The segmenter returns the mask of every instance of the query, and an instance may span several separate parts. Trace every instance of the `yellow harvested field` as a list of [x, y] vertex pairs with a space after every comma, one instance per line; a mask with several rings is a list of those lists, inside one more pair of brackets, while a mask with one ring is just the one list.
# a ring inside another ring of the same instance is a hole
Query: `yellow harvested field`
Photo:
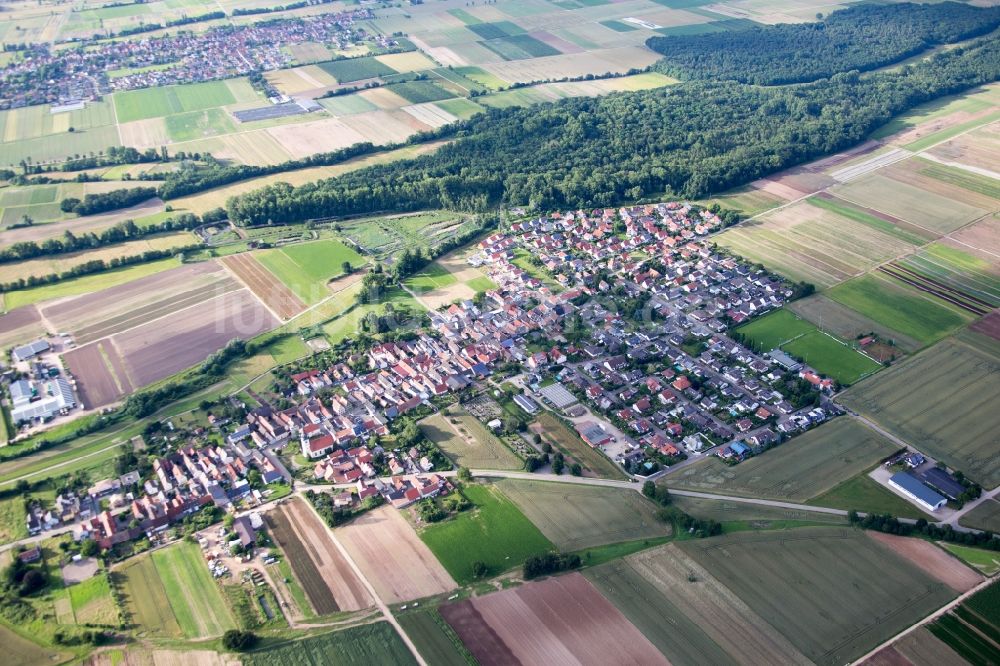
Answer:
[[385, 88], [374, 88], [358, 93], [358, 96], [368, 101], [376, 106], [380, 109], [392, 110], [401, 108], [412, 103], [399, 95]]
[[380, 110], [343, 117], [342, 122], [363, 137], [362, 141], [370, 141], [378, 145], [403, 141], [416, 132], [430, 129], [430, 125], [425, 125], [403, 111], [388, 111]]
[[265, 78], [276, 88], [284, 94], [293, 95], [307, 91], [337, 85], [336, 80], [320, 68], [314, 65], [305, 65], [307, 66], [272, 71], [265, 74]]
[[342, 119], [329, 118], [317, 121], [269, 128], [265, 132], [276, 142], [289, 152], [293, 158], [300, 158], [320, 152], [329, 152], [371, 139], [347, 125]]
[[438, 65], [418, 50], [412, 52], [392, 54], [378, 55], [375, 59], [400, 73], [405, 73], [434, 68]]
[[412, 116], [419, 122], [425, 125], [436, 128], [458, 120], [458, 118], [432, 103], [424, 103], [426, 104], [411, 105], [403, 108], [402, 111]]
[[123, 123], [119, 127], [119, 133], [123, 145], [142, 149], [161, 146], [170, 143], [170, 138], [166, 128], [165, 117], [154, 118]]
[[171, 147], [173, 152], [180, 150], [192, 152], [209, 152], [219, 160], [230, 160], [240, 164], [263, 165], [276, 164], [291, 159], [291, 155], [281, 145], [278, 141], [268, 134], [268, 130], [256, 130], [174, 144]]
[[335, 530], [336, 535], [367, 579], [371, 582], [380, 598], [389, 603], [399, 603], [448, 592], [456, 588], [456, 583], [407, 522], [400, 511], [390, 506], [383, 506], [362, 516]]
[[583, 76], [588, 74], [623, 73], [633, 68], [644, 68], [654, 63], [659, 57], [652, 51], [642, 46], [628, 46], [619, 48], [598, 50], [579, 54], [567, 54], [536, 58], [527, 60], [496, 62], [484, 65], [482, 68], [503, 79], [514, 82], [525, 82]]

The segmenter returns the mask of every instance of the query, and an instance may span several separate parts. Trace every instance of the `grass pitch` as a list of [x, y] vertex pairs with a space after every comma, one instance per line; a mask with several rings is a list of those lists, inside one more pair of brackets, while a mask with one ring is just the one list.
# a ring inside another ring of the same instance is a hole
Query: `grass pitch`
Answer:
[[881, 373], [877, 378], [860, 383], [842, 395], [843, 404], [867, 416], [903, 439], [990, 489], [1000, 484], [1000, 459], [996, 454], [996, 434], [1000, 429], [1000, 411], [997, 400], [996, 379], [1000, 374], [1000, 358], [986, 348], [953, 339], [945, 341]]
[[689, 490], [801, 502], [826, 492], [838, 484], [869, 468], [899, 448], [853, 419], [841, 417], [800, 435], [777, 447], [731, 467], [715, 457], [711, 457], [667, 477], [667, 486]]
[[476, 507], [442, 523], [430, 525], [421, 531], [420, 536], [457, 583], [464, 585], [474, 581], [473, 564], [478, 561], [486, 564], [490, 575], [496, 575], [522, 564], [528, 557], [555, 550], [554, 546], [521, 512], [516, 505], [495, 486], [472, 485], [464, 488], [463, 493]]
[[544, 534], [562, 551], [577, 551], [606, 544], [670, 536], [671, 526], [656, 519], [656, 506], [634, 490], [508, 479], [498, 482], [498, 486]]

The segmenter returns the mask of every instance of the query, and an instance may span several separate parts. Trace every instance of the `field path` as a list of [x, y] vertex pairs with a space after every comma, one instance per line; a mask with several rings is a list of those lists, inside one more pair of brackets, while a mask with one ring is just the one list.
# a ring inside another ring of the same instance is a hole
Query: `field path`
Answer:
[[412, 641], [392, 614], [389, 608], [376, 592], [375, 588], [365, 576], [342, 543], [338, 539], [334, 532], [316, 511], [311, 502], [303, 497], [302, 502], [314, 513], [316, 518], [323, 526], [332, 541], [357, 577], [365, 587], [379, 610], [385, 618], [394, 628], [414, 657], [420, 666], [429, 666], [423, 658]]

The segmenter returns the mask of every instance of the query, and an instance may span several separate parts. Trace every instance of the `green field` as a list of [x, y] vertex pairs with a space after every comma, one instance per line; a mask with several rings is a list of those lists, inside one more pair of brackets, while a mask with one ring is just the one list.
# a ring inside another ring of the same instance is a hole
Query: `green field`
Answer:
[[922, 245], [929, 239], [912, 232], [907, 231], [888, 221], [870, 214], [861, 208], [853, 205], [843, 200], [814, 196], [807, 200], [810, 205], [827, 210], [876, 230], [890, 235], [916, 246]]
[[467, 119], [483, 111], [483, 107], [470, 100], [463, 98], [450, 99], [439, 101], [434, 105], [460, 119]]
[[960, 518], [959, 524], [966, 527], [987, 530], [1000, 534], [1000, 501], [991, 499], [987, 499]]
[[171, 607], [185, 638], [197, 638], [218, 636], [228, 629], [235, 628], [235, 623], [222, 598], [218, 587], [212, 579], [203, 555], [197, 545], [184, 541], [153, 553], [152, 558], [158, 572]]
[[472, 572], [473, 562], [484, 562], [492, 576], [518, 566], [528, 557], [554, 550], [554, 546], [520, 511], [517, 506], [497, 488], [492, 486], [472, 485], [462, 491], [476, 507], [442, 523], [431, 525], [421, 531], [420, 536], [449, 573], [461, 586], [475, 580]]
[[362, 666], [368, 664], [391, 664], [404, 666], [417, 663], [395, 630], [386, 622], [376, 622], [339, 631], [311, 636], [301, 639], [271, 644], [240, 656], [244, 666]]
[[67, 588], [76, 624], [91, 624], [117, 626], [119, 621], [119, 614], [117, 606], [112, 596], [108, 578], [104, 572], [99, 572], [94, 576], [81, 583], [75, 584]]
[[556, 451], [560, 451], [580, 464], [585, 472], [591, 475], [604, 478], [621, 479], [624, 475], [620, 468], [599, 450], [595, 449], [582, 440], [575, 431], [571, 429], [550, 412], [545, 411], [538, 415], [536, 422], [540, 426], [543, 439], [548, 441], [552, 444]]
[[856, 658], [955, 597], [955, 592], [858, 530], [841, 528], [805, 528], [788, 533], [777, 532], [739, 533], [716, 538], [681, 542], [678, 546], [784, 636], [808, 658], [821, 665], [841, 664]]
[[920, 173], [930, 176], [938, 180], [952, 184], [967, 190], [981, 194], [1000, 200], [1000, 183], [995, 179], [966, 170], [928, 161], [922, 160], [928, 165], [920, 169]]
[[4, 294], [4, 309], [9, 310], [26, 305], [47, 300], [95, 292], [125, 283], [175, 267], [179, 265], [176, 259], [170, 258], [112, 270], [92, 275], [69, 279], [55, 284], [36, 287], [10, 292]]
[[971, 664], [1000, 664], [1000, 647], [996, 640], [1000, 632], [1000, 587], [995, 581], [992, 585], [976, 593], [959, 606], [929, 625], [928, 630]]
[[230, 115], [218, 107], [167, 116], [165, 120], [166, 128], [171, 140], [175, 142], [190, 141], [236, 131], [235, 125]]
[[488, 432], [478, 420], [461, 410], [450, 409], [443, 413], [435, 414], [420, 422], [420, 427], [425, 437], [434, 443], [458, 466], [474, 469], [523, 470], [524, 462], [493, 434]]
[[942, 342], [849, 389], [841, 397], [842, 404], [874, 420], [904, 440], [917, 446], [925, 453], [964, 473], [990, 490], [1000, 484], [1000, 459], [996, 454], [996, 434], [1000, 429], [1000, 412], [997, 408], [996, 381], [1000, 360], [986, 348], [953, 339]]
[[491, 279], [485, 276], [483, 276], [474, 278], [465, 283], [467, 286], [477, 292], [494, 290], [498, 287]]
[[745, 337], [748, 344], [752, 349], [762, 353], [777, 348], [796, 337], [809, 334], [817, 330], [811, 323], [798, 317], [790, 311], [785, 309], [780, 309], [767, 315], [740, 326], [734, 329]]
[[111, 574], [116, 582], [120, 580], [120, 588], [124, 601], [124, 611], [128, 622], [138, 630], [179, 639], [183, 634], [173, 611], [165, 588], [152, 557], [148, 555], [143, 555], [127, 561], [125, 565]]
[[687, 497], [674, 494], [671, 505], [690, 515], [703, 520], [714, 520], [723, 524], [724, 528], [747, 525], [753, 529], [771, 529], [778, 526], [801, 524], [824, 523], [842, 525], [847, 523], [846, 517], [825, 513], [811, 511], [806, 507], [802, 509], [791, 509], [752, 504], [729, 500], [717, 500]]
[[498, 481], [498, 486], [542, 532], [549, 539], [562, 551], [578, 551], [607, 544], [670, 536], [671, 526], [656, 519], [657, 506], [634, 490], [535, 481], [507, 480]]
[[985, 576], [991, 576], [1000, 571], [1000, 554], [996, 551], [992, 551], [964, 546], [952, 543], [941, 543], [940, 545], [957, 557], [969, 564]]
[[443, 267], [436, 263], [430, 263], [418, 272], [405, 279], [403, 283], [408, 289], [419, 292], [430, 291], [450, 286], [458, 282], [454, 275]]
[[473, 66], [467, 66], [463, 67], [457, 67], [453, 70], [460, 75], [472, 81], [492, 90], [496, 90], [507, 86], [508, 82], [485, 70], [479, 67]]
[[53, 650], [44, 648], [21, 636], [2, 624], [0, 624], [0, 643], [3, 647], [4, 653], [4, 664], [8, 666], [38, 666], [42, 664], [59, 663], [67, 659], [67, 655], [62, 654], [53, 659], [54, 654]]
[[[116, 93], [114, 99], [118, 122], [122, 123], [220, 107], [240, 102], [253, 101], [257, 97], [252, 91], [248, 94], [229, 84], [243, 82], [239, 79], [237, 82], [215, 81], [182, 85], [148, 88]], [[234, 94], [234, 88], [243, 93], [238, 96]]]
[[365, 264], [365, 260], [352, 249], [339, 241], [330, 239], [298, 244], [292, 244], [279, 249], [265, 250], [256, 254], [255, 258], [269, 270], [307, 304], [315, 304], [330, 294], [325, 284], [334, 277], [342, 274], [342, 263], [348, 260], [354, 269]]
[[336, 116], [345, 116], [377, 110], [377, 106], [358, 94], [348, 94], [329, 98], [317, 100], [321, 105]]
[[617, 32], [631, 32], [639, 29], [638, 26], [612, 19], [611, 20], [601, 21], [600, 24]]
[[826, 333], [817, 330], [794, 339], [782, 346], [782, 350], [796, 358], [801, 360], [824, 376], [831, 377], [842, 385], [850, 385], [882, 369], [881, 364], [850, 346]]
[[455, 95], [445, 90], [439, 86], [429, 81], [413, 81], [398, 84], [394, 84], [388, 87], [389, 90], [401, 96], [405, 99], [415, 104], [439, 101], [455, 97]]
[[397, 72], [373, 57], [361, 57], [318, 63], [317, 66], [336, 79], [338, 83], [344, 83], [393, 74]]
[[806, 432], [775, 448], [731, 467], [713, 455], [666, 478], [667, 487], [706, 492], [716, 492], [732, 495], [802, 502], [828, 491], [841, 482], [869, 468], [899, 448], [888, 440], [848, 417], [841, 417]]
[[506, 60], [521, 60], [558, 55], [560, 51], [549, 45], [527, 34], [522, 34], [486, 40], [478, 43], [492, 51]]
[[809, 504], [822, 507], [841, 509], [847, 511], [854, 510], [875, 513], [887, 513], [897, 517], [915, 519], [929, 519], [928, 515], [920, 511], [914, 504], [895, 494], [869, 477], [866, 471], [840, 483], [828, 491], [809, 500]]
[[901, 265], [923, 276], [930, 278], [939, 283], [985, 302], [994, 307], [1000, 306], [1000, 278], [990, 263], [973, 255], [943, 243], [934, 243], [925, 247], [921, 251], [898, 262]]
[[453, 630], [434, 609], [398, 614], [397, 619], [423, 658], [430, 664], [437, 666], [474, 666], [476, 662]]
[[925, 344], [935, 342], [972, 320], [970, 314], [927, 296], [902, 284], [874, 274], [868, 274], [838, 285], [824, 293], [827, 297], [851, 308], [879, 324], [896, 330]]

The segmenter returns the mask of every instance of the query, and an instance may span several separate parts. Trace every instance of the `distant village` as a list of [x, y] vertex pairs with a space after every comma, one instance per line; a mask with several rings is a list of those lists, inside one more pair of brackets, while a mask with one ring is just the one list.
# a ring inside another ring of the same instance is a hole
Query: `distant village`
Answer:
[[390, 38], [370, 34], [355, 26], [356, 22], [372, 18], [369, 9], [358, 9], [293, 19], [274, 19], [246, 25], [216, 27], [197, 34], [187, 31], [161, 37], [142, 37], [104, 42], [86, 47], [54, 50], [45, 45], [35, 45], [0, 70], [0, 110], [40, 104], [65, 105], [72, 107], [86, 100], [93, 100], [108, 92], [229, 78], [287, 67], [293, 63], [285, 46], [312, 41], [336, 49], [345, 49], [357, 43], [373, 40], [377, 47], [389, 48], [396, 43]]
[[[690, 455], [716, 455], [734, 465], [838, 413], [825, 398], [834, 384], [788, 356], [756, 354], [725, 335], [728, 327], [783, 305], [794, 293], [790, 284], [714, 249], [705, 236], [722, 226], [718, 216], [687, 204], [671, 203], [610, 210], [560, 213], [516, 223], [481, 240], [467, 259], [487, 272], [498, 287], [430, 313], [430, 327], [397, 340], [377, 342], [334, 363], [293, 372], [281, 409], [264, 400], [250, 410], [231, 397], [227, 404], [241, 416], [230, 419], [213, 412], [205, 424], [156, 461], [143, 477], [132, 471], [47, 507], [38, 502], [29, 513], [29, 528], [35, 532], [73, 524], [74, 535], [108, 545], [155, 534], [208, 504], [223, 510], [254, 507], [294, 480], [334, 488], [335, 507], [348, 509], [376, 496], [399, 509], [449, 491], [451, 462], [423, 436], [401, 446], [399, 423], [416, 421], [457, 400], [474, 400], [485, 427], [500, 432], [508, 416], [497, 404], [514, 388], [512, 399], [527, 421], [547, 407], [573, 427], [582, 439], [637, 478], [650, 478]], [[291, 458], [308, 461], [295, 472], [285, 468]]]

